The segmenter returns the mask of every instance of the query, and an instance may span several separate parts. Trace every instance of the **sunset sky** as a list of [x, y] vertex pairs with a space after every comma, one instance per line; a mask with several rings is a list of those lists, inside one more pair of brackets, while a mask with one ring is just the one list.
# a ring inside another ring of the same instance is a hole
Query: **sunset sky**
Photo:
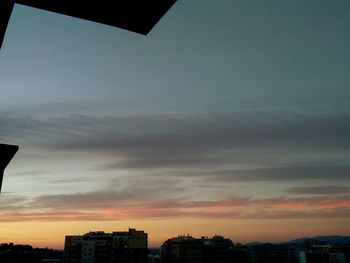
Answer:
[[136, 228], [148, 232], [150, 246], [158, 246], [166, 239], [179, 234], [191, 234], [195, 236], [221, 234], [235, 242], [266, 241], [281, 241], [303, 236], [338, 234], [350, 236], [350, 0], [247, 1], [243, 0], [179, 0], [147, 37], [116, 28], [18, 5], [14, 9], [0, 54], [0, 143], [19, 144], [20, 150], [6, 170], [0, 198], [0, 242], [28, 243], [36, 246], [62, 248], [65, 235], [82, 234], [92, 230], [116, 231]]

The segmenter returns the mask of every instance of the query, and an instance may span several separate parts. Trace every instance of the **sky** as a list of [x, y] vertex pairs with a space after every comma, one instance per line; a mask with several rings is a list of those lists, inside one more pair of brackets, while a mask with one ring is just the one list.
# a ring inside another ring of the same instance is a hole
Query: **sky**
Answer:
[[196, 237], [220, 234], [237, 242], [266, 241], [284, 241], [303, 236], [339, 234], [350, 235], [350, 91], [350, 2], [346, 0], [247, 1], [243, 0], [179, 0], [147, 36], [108, 26], [18, 5], [14, 9], [0, 54], [0, 143], [19, 144], [20, 150], [6, 170], [0, 198], [0, 242], [28, 243], [36, 246], [62, 248], [65, 235], [83, 234], [93, 230], [118, 231], [134, 228], [145, 230], [149, 235], [149, 246], [160, 246], [167, 238], [188, 233]]

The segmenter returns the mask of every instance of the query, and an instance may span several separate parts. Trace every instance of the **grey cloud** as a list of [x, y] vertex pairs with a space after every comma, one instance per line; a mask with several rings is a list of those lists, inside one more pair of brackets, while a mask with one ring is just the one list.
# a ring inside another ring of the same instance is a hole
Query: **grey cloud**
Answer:
[[350, 115], [326, 115], [315, 116], [287, 114], [263, 114], [255, 112], [227, 115], [221, 115], [195, 116], [191, 115], [180, 118], [173, 116], [151, 116], [124, 118], [114, 118], [98, 120], [90, 120], [95, 129], [94, 133], [78, 134], [82, 138], [76, 138], [68, 143], [60, 145], [64, 148], [68, 148], [87, 150], [119, 150], [134, 155], [148, 153], [156, 155], [162, 155], [167, 152], [176, 155], [201, 153], [206, 150], [212, 151], [226, 149], [257, 148], [271, 145], [276, 146], [305, 147], [328, 148], [349, 146], [350, 140], [348, 136], [350, 129]]
[[1, 193], [0, 204], [0, 210], [2, 213], [5, 212], [11, 212], [19, 210], [24, 207], [25, 203], [26, 205], [27, 200], [25, 197], [16, 195], [9, 193], [10, 194], [5, 193]]
[[215, 212], [201, 211], [191, 212], [193, 211], [165, 210], [132, 210], [132, 209], [125, 214], [107, 215], [100, 211], [93, 212], [91, 211], [60, 211], [42, 212], [10, 213], [0, 218], [0, 222], [31, 221], [93, 221], [97, 220], [102, 221], [110, 221], [134, 219], [177, 219], [187, 218], [208, 219], [243, 219], [252, 220], [291, 219], [347, 219], [350, 215], [350, 209], [337, 209], [322, 211], [260, 211], [249, 213], [242, 213], [238, 211], [221, 211]]
[[[300, 140], [329, 139], [333, 142], [337, 139], [349, 143], [348, 133], [350, 129], [349, 119], [350, 115], [345, 113], [331, 114], [302, 114], [283, 112], [244, 112], [220, 114], [209, 113], [205, 114], [184, 114], [124, 116], [108, 116], [96, 117], [81, 115], [70, 115], [58, 117], [52, 117], [37, 119], [29, 115], [0, 111], [1, 136], [5, 137], [14, 134], [23, 137], [46, 135], [62, 143], [62, 147], [95, 150], [106, 149], [107, 141], [127, 149], [131, 149], [136, 146], [146, 146], [159, 145], [172, 147], [182, 143], [182, 145], [197, 145], [206, 148], [219, 143], [233, 143], [244, 146], [248, 143], [263, 142], [276, 142]], [[84, 140], [92, 139], [90, 144]], [[122, 139], [129, 139], [124, 144]], [[72, 140], [77, 142], [71, 144]], [[79, 137], [83, 139], [77, 141]], [[111, 141], [108, 139], [116, 139]]]
[[243, 219], [252, 220], [291, 219], [347, 219], [350, 215], [350, 209], [336, 209], [320, 211], [267, 211], [259, 211], [248, 213], [243, 213], [239, 211], [219, 211], [215, 212], [205, 211], [186, 211], [169, 209], [157, 210], [133, 210], [131, 209], [124, 214], [117, 214], [106, 215], [100, 211], [74, 211], [70, 210], [66, 211], [34, 212], [27, 212], [9, 213], [4, 216], [0, 217], [0, 222], [12, 222], [19, 221], [19, 222], [32, 221], [93, 221], [97, 220], [102, 221], [111, 221], [133, 219], [155, 219], [180, 218], [217, 219]]
[[131, 196], [121, 196], [120, 192], [95, 191], [95, 192], [80, 193], [61, 195], [45, 195], [27, 201], [27, 204], [20, 209], [14, 210], [8, 213], [3, 213], [1, 217], [0, 221], [30, 220], [43, 221], [58, 220], [62, 221], [69, 220], [100, 220], [139, 219], [174, 218], [194, 218], [259, 219], [282, 219], [305, 218], [348, 218], [350, 211], [349, 203], [350, 195], [339, 197], [328, 196], [307, 198], [289, 198], [285, 197], [269, 198], [230, 197], [213, 200], [196, 200], [165, 198], [162, 200], [144, 200], [139, 195], [139, 200], [130, 203], [127, 199]]
[[87, 182], [88, 181], [92, 181], [92, 179], [88, 177], [74, 177], [76, 178], [66, 179], [61, 179], [49, 180], [48, 182], [51, 184], [58, 184], [73, 183], [85, 181]]
[[245, 215], [241, 218], [251, 219], [253, 218], [256, 219], [263, 219], [267, 220], [272, 219], [327, 219], [336, 218], [334, 219], [345, 218], [343, 219], [349, 218], [350, 214], [350, 209], [337, 208], [335, 209], [325, 209], [321, 211], [320, 210], [314, 211], [312, 209], [308, 209], [301, 211], [260, 211]]
[[40, 175], [44, 175], [52, 173], [50, 171], [36, 170], [29, 170], [27, 171], [17, 172], [12, 175], [17, 176], [27, 176]]
[[209, 181], [230, 182], [238, 182], [277, 181], [283, 182], [284, 181], [300, 181], [323, 180], [331, 181], [338, 180], [350, 180], [350, 166], [345, 164], [320, 162], [318, 163], [312, 162], [310, 163], [292, 163], [285, 166], [250, 169], [230, 169], [207, 172], [196, 175], [206, 177]]
[[86, 117], [82, 116], [71, 116], [68, 118], [60, 117], [62, 118], [53, 117], [40, 119], [26, 113], [21, 113], [5, 111], [0, 111], [0, 139], [4, 141], [27, 147], [44, 149], [52, 144], [59, 141], [62, 142], [67, 139], [76, 137], [87, 134], [86, 129], [92, 129], [87, 123]]
[[343, 194], [350, 194], [350, 187], [342, 186], [333, 186], [329, 185], [331, 186], [321, 186], [301, 187], [294, 187], [288, 188], [285, 192], [289, 194], [298, 194], [317, 195], [321, 195], [338, 194], [336, 195]]
[[71, 209], [99, 209], [113, 206], [119, 204], [125, 203], [125, 199], [129, 201], [132, 198], [131, 193], [120, 192], [114, 191], [94, 191], [96, 192], [80, 193], [69, 194], [51, 195], [45, 195], [38, 197], [32, 205], [35, 207], [43, 208], [47, 207], [54, 208], [58, 210], [64, 210], [68, 207]]
[[49, 195], [38, 196], [31, 205], [42, 208], [49, 207], [54, 207], [58, 209], [64, 210], [68, 208], [81, 209], [98, 209], [112, 207], [116, 206], [121, 207], [125, 207], [146, 200], [157, 200], [161, 195], [163, 199], [175, 194], [179, 196], [183, 195], [184, 188], [181, 185], [179, 180], [168, 178], [164, 179], [140, 178], [121, 177], [110, 180], [105, 189], [89, 192], [67, 194]]
[[104, 165], [102, 169], [133, 169], [190, 166], [194, 167], [217, 166], [251, 160], [264, 153], [273, 155], [277, 153], [286, 154], [292, 151], [312, 151], [316, 152], [347, 151], [350, 145], [349, 133], [350, 129], [350, 115], [346, 113], [336, 113], [304, 114], [285, 112], [245, 112], [218, 114], [213, 113], [201, 114], [193, 114], [133, 116], [103, 116], [99, 118], [90, 116], [76, 115], [36, 119], [29, 116], [10, 115], [0, 112], [0, 130], [2, 138], [15, 138], [29, 147], [41, 148], [47, 151], [68, 151], [73, 153], [86, 152], [97, 153], [111, 157], [115, 156], [116, 161]]

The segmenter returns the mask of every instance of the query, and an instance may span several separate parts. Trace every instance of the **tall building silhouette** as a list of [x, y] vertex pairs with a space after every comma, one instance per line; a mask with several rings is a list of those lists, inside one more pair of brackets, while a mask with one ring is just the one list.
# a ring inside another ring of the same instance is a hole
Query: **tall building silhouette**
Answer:
[[162, 248], [162, 262], [169, 263], [232, 263], [232, 250], [235, 244], [229, 239], [224, 238], [220, 236], [215, 236], [211, 238], [205, 237], [200, 238], [196, 238], [189, 236], [181, 236], [169, 239], [163, 243]]
[[254, 246], [252, 250], [253, 259], [255, 263], [289, 263], [288, 247], [284, 245], [280, 245], [272, 244], [266, 243], [268, 244], [263, 244]]
[[145, 232], [134, 229], [130, 229], [127, 231], [119, 231], [110, 233], [106, 233], [102, 231], [90, 232], [83, 235], [71, 236], [65, 236], [64, 259], [64, 263], [78, 263], [76, 262], [85, 263], [147, 263], [148, 257], [148, 236]]

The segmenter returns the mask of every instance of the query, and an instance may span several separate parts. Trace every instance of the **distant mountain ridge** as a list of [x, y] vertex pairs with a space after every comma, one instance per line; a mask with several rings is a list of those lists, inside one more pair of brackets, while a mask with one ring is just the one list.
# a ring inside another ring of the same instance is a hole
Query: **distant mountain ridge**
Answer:
[[350, 236], [331, 235], [329, 236], [321, 236], [309, 237], [305, 237], [288, 241], [288, 243], [304, 243], [305, 241], [306, 240], [311, 239], [320, 241], [327, 242], [334, 244], [338, 244], [343, 243], [350, 244]]
[[307, 240], [311, 239], [319, 241], [328, 242], [332, 244], [350, 244], [350, 236], [332, 235], [328, 236], [322, 236], [308, 237], [304, 237], [288, 241], [280, 242], [271, 242], [255, 241], [244, 244], [244, 245], [249, 246], [253, 246], [260, 245], [268, 243], [274, 244], [278, 244], [295, 243], [302, 244]]

